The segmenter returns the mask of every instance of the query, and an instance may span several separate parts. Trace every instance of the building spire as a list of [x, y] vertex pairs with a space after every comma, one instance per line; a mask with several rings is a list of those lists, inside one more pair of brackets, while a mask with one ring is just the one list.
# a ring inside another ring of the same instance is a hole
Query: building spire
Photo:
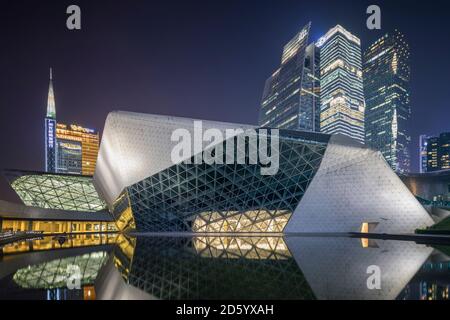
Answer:
[[50, 68], [50, 76], [49, 87], [47, 105], [47, 118], [57, 119], [56, 118], [56, 113], [55, 100], [53, 86], [53, 79], [52, 68]]

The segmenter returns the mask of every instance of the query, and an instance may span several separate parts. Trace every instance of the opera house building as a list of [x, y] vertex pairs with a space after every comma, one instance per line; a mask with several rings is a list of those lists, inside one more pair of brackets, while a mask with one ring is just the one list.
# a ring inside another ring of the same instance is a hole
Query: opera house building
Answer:
[[[350, 232], [411, 233], [434, 223], [430, 215], [385, 161], [381, 154], [345, 136], [286, 130], [274, 130], [246, 125], [116, 111], [107, 116], [94, 177], [7, 170], [4, 175], [24, 204], [0, 203], [1, 229], [44, 231], [48, 233], [116, 231], [213, 233], [346, 233]], [[174, 132], [184, 132], [192, 137], [192, 147], [184, 149], [174, 162]], [[262, 174], [270, 169], [268, 163], [255, 160], [256, 150], [267, 149], [274, 146], [267, 154], [274, 162], [271, 174]], [[200, 122], [202, 131], [214, 132], [213, 144], [198, 136], [197, 128]], [[222, 161], [209, 162], [205, 160], [207, 154]], [[225, 157], [217, 157], [217, 150], [227, 150]], [[227, 161], [229, 157], [239, 159], [243, 161]]]

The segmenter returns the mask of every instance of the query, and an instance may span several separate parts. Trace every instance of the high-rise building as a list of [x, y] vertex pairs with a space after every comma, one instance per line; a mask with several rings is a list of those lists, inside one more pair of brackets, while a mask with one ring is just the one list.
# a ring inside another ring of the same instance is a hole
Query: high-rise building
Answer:
[[266, 82], [262, 99], [259, 120], [260, 127], [269, 127], [310, 131], [319, 131], [319, 92], [320, 88], [319, 77], [319, 58], [318, 53], [314, 44], [308, 44], [310, 24], [310, 22], [284, 46], [281, 62], [281, 66], [268, 78]]
[[448, 133], [442, 133], [439, 138], [439, 143], [440, 141], [438, 152], [438, 163], [440, 167], [440, 170], [449, 170], [450, 168], [450, 133], [446, 132]]
[[56, 122], [56, 114], [55, 99], [53, 85], [52, 69], [50, 69], [50, 80], [47, 107], [47, 114], [45, 120], [45, 171], [53, 173], [75, 174], [82, 175], [94, 175], [99, 147], [99, 133], [95, 130], [83, 127], [74, 124], [68, 125]]
[[447, 133], [442, 133], [438, 136], [430, 136], [422, 135], [420, 141], [421, 170], [421, 172], [430, 172], [450, 169], [450, 132], [445, 132]]
[[56, 131], [57, 147], [57, 155], [56, 172], [61, 173], [67, 173], [87, 175], [94, 175], [95, 169], [99, 147], [99, 133], [92, 129], [82, 127], [74, 124], [68, 125], [57, 123]]
[[420, 173], [426, 173], [427, 171], [427, 151], [428, 141], [430, 137], [431, 136], [425, 135], [420, 135], [419, 142], [420, 147], [419, 154], [419, 158], [420, 164], [419, 162], [420, 168]]
[[56, 113], [54, 92], [53, 88], [52, 75], [52, 69], [50, 69], [50, 78], [48, 94], [47, 105], [47, 111], [45, 119], [45, 171], [50, 172], [56, 172]]
[[408, 129], [411, 116], [410, 95], [409, 91], [410, 69], [409, 57], [411, 52], [403, 34], [396, 30], [385, 35], [373, 43], [364, 54], [364, 90], [366, 103], [365, 122], [365, 141], [367, 145], [380, 151], [393, 169], [400, 173], [408, 172], [410, 168], [410, 156], [409, 147], [411, 139]]
[[320, 131], [325, 133], [334, 134], [343, 134], [364, 143], [364, 122], [365, 102], [364, 98], [361, 53], [360, 39], [346, 30], [342, 26], [338, 25], [328, 31], [324, 36], [320, 38], [316, 44], [320, 51]]

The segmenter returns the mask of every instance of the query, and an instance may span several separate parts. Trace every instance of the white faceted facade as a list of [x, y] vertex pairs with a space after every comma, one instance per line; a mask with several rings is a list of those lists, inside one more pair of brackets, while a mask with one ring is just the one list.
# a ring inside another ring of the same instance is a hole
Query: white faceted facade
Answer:
[[[286, 130], [279, 130], [279, 172], [272, 176], [263, 176], [259, 174], [261, 166], [252, 164], [186, 164], [183, 160], [191, 159], [198, 150], [187, 155], [177, 163], [172, 163], [171, 154], [175, 142], [171, 141], [172, 133], [178, 129], [185, 129], [194, 137], [195, 119], [121, 112], [113, 112], [108, 116], [102, 141], [94, 181], [95, 186], [110, 208], [121, 194], [127, 193], [137, 230], [145, 232], [238, 232], [337, 233], [360, 232], [364, 224], [373, 226], [369, 232], [382, 233], [413, 233], [415, 229], [422, 228], [434, 224], [429, 215], [387, 164], [380, 154], [345, 136]], [[216, 128], [224, 134], [226, 129], [256, 129], [252, 126], [210, 121], [202, 121], [203, 130]]]
[[284, 232], [315, 233], [360, 232], [363, 223], [375, 224], [374, 233], [414, 233], [415, 229], [422, 228], [435, 224], [430, 216], [399, 178], [391, 169], [379, 152], [372, 150], [345, 136], [338, 135], [331, 138], [320, 167], [316, 175], [294, 213]]
[[[171, 158], [171, 152], [174, 144], [171, 140], [172, 133], [177, 129], [187, 129], [194, 136], [194, 119], [116, 111], [110, 113], [107, 118], [101, 144], [96, 171], [94, 177], [94, 181], [98, 191], [110, 206], [125, 188], [165, 169], [175, 164]], [[226, 129], [251, 128], [253, 126], [202, 120], [203, 130], [211, 128], [219, 129], [224, 133]]]

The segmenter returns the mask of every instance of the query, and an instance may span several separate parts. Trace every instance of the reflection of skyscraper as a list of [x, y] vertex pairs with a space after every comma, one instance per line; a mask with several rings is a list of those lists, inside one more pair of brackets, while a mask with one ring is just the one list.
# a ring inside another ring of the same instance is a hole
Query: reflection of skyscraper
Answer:
[[372, 44], [364, 54], [364, 92], [367, 106], [365, 116], [366, 138], [366, 144], [380, 151], [393, 169], [399, 172], [408, 172], [410, 168], [409, 146], [411, 139], [407, 131], [407, 127], [410, 120], [411, 114], [409, 87], [410, 72], [409, 57], [409, 47], [400, 31], [394, 31], [393, 33], [387, 34]]
[[55, 101], [52, 77], [52, 71], [50, 68], [50, 81], [47, 106], [47, 115], [45, 119], [45, 154], [46, 158], [45, 169], [48, 172], [89, 175], [93, 175], [95, 170], [99, 146], [99, 134], [95, 130], [86, 128], [76, 125], [67, 125], [56, 122], [56, 112]]
[[266, 82], [263, 95], [260, 112], [259, 124], [264, 127], [270, 127], [288, 129], [298, 129], [306, 131], [319, 131], [319, 83], [318, 66], [319, 60], [315, 45], [313, 44], [308, 45], [310, 22], [293, 38], [284, 46], [280, 68], [276, 70]]
[[325, 133], [346, 135], [364, 143], [364, 118], [365, 104], [363, 90], [362, 70], [360, 40], [341, 26], [337, 25], [326, 33], [316, 44], [320, 49], [320, 131]]

